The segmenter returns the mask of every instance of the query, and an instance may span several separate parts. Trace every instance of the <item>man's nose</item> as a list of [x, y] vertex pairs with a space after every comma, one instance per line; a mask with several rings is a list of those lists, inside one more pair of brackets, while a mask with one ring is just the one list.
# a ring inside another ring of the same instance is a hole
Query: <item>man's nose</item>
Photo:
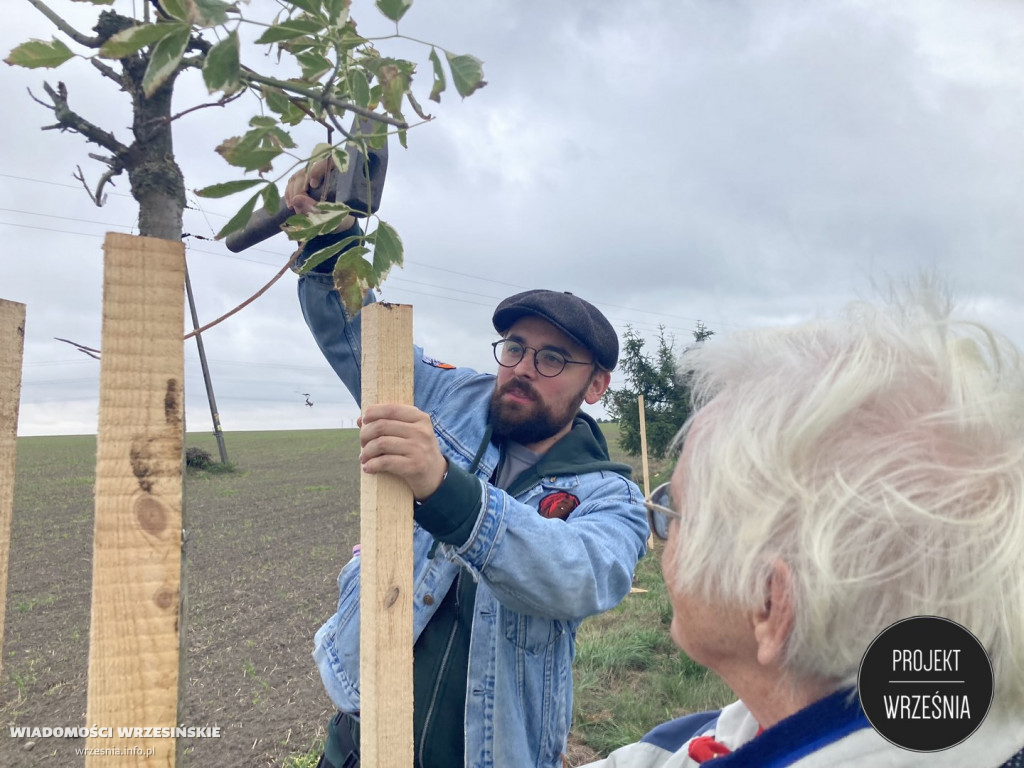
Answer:
[[527, 378], [534, 378], [537, 374], [535, 363], [535, 353], [531, 350], [527, 349], [521, 360], [513, 367], [513, 373], [517, 376]]

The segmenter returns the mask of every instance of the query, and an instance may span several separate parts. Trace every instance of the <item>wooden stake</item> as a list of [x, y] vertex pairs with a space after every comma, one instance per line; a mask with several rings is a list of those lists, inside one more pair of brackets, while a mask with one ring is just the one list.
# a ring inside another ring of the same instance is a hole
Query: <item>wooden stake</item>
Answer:
[[[650, 487], [646, 433], [645, 404], [643, 393], [638, 396], [640, 440], [641, 446], [643, 481], [643, 487], [645, 498], [650, 495]], [[648, 543], [649, 548], [653, 546], [654, 540], [653, 534], [649, 534]]]
[[[112, 728], [116, 737], [118, 727], [173, 728], [177, 723], [177, 695], [179, 664], [179, 599], [181, 574], [183, 406], [184, 247], [178, 242], [108, 233], [105, 246], [100, 403], [97, 446], [93, 575], [88, 694], [86, 724]], [[87, 755], [85, 766], [174, 766], [176, 738], [100, 738], [85, 742], [92, 749], [119, 747], [123, 753], [115, 758]], [[125, 748], [155, 749], [155, 754], [124, 755]]]
[[17, 428], [19, 411], [25, 323], [25, 305], [0, 299], [0, 672], [2, 672], [2, 650], [4, 629], [11, 528], [13, 509]]
[[[413, 497], [406, 483], [393, 475], [361, 475], [361, 624], [360, 631], [361, 767], [366, 768], [390, 768], [413, 765], [413, 579], [412, 551]], [[379, 403], [413, 404], [412, 307], [377, 303], [362, 308], [362, 407]]]

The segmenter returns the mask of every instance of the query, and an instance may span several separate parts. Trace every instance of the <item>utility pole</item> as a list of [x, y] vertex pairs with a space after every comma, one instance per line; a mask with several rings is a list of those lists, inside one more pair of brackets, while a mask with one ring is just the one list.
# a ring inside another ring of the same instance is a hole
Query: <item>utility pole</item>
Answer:
[[217, 441], [221, 463], [227, 465], [228, 459], [214, 394], [203, 342], [192, 290], [186, 261], [185, 270], [185, 284], [193, 326], [195, 330], [195, 337], [213, 422], [215, 436]]

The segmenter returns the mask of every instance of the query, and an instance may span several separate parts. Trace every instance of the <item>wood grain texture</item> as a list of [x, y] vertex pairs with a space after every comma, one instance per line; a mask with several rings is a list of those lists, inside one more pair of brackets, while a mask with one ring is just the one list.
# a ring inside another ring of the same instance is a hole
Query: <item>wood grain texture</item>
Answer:
[[[413, 496], [405, 482], [393, 475], [361, 475], [361, 624], [360, 631], [361, 765], [365, 768], [390, 768], [413, 765], [413, 566], [412, 562]], [[362, 406], [380, 403], [413, 404], [412, 307], [378, 303], [362, 308]]]
[[0, 299], [0, 673], [2, 673], [3, 643], [11, 528], [13, 508], [17, 427], [19, 411], [26, 309], [24, 304]]
[[[184, 252], [181, 243], [110, 233], [105, 242], [100, 403], [97, 443], [94, 543], [87, 726], [169, 728], [177, 724], [182, 511]], [[177, 741], [173, 738], [103, 738], [87, 739], [88, 749], [137, 747], [156, 749], [155, 755], [86, 756], [86, 766], [174, 766]]]

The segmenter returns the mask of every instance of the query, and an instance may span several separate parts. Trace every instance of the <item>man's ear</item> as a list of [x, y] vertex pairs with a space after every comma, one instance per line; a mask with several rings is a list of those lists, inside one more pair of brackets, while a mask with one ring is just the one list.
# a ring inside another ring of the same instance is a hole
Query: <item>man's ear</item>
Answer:
[[793, 603], [791, 588], [792, 577], [788, 566], [783, 560], [775, 560], [766, 587], [765, 605], [754, 612], [753, 619], [754, 638], [757, 645], [757, 660], [763, 666], [779, 666], [783, 660], [785, 649], [795, 621], [795, 607]]
[[585, 394], [584, 399], [587, 404], [592, 405], [598, 402], [610, 385], [610, 372], [602, 370], [597, 370], [591, 379]]

